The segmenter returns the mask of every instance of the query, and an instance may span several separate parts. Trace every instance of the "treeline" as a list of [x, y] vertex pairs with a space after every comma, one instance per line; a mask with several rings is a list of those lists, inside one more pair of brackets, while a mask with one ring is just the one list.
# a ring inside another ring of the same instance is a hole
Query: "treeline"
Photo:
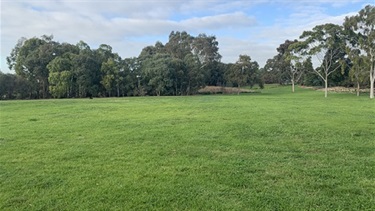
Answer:
[[[371, 5], [367, 5], [356, 15], [345, 18], [343, 25], [329, 24], [331, 23], [316, 26], [310, 31], [304, 31], [298, 40], [287, 40], [277, 48], [278, 54], [268, 60], [263, 69], [263, 79], [265, 83], [269, 83], [292, 84], [292, 90], [294, 93], [294, 84], [303, 84], [309, 86], [321, 86], [325, 87], [325, 97], [327, 97], [327, 86], [337, 86], [356, 87], [358, 96], [360, 88], [369, 88], [370, 92], [370, 98], [374, 98], [375, 64], [375, 7]], [[317, 67], [313, 67], [314, 62]]]
[[15, 70], [16, 74], [8, 74], [0, 73], [0, 93], [1, 99], [67, 98], [136, 96], [153, 95], [189, 95], [197, 93], [198, 89], [207, 85], [228, 86], [241, 86], [258, 84], [263, 86], [259, 71], [259, 65], [247, 55], [240, 55], [238, 61], [233, 64], [222, 63], [217, 41], [215, 36], [209, 36], [202, 34], [195, 37], [185, 32], [176, 32], [172, 31], [169, 36], [169, 41], [165, 44], [158, 42], [153, 46], [148, 46], [143, 49], [138, 57], [122, 59], [118, 54], [113, 52], [111, 46], [103, 44], [96, 49], [91, 49], [89, 45], [82, 41], [75, 45], [67, 43], [59, 43], [53, 40], [53, 36], [34, 37], [29, 39], [21, 38], [7, 59], [9, 68]]

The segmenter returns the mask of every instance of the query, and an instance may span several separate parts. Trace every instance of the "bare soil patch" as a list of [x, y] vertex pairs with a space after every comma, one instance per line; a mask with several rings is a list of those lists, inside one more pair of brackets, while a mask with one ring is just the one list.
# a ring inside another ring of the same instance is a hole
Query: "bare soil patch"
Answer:
[[238, 92], [243, 93], [255, 93], [256, 91], [248, 89], [239, 89], [235, 87], [230, 87], [212, 86], [207, 86], [199, 90], [198, 91], [199, 94], [237, 94]]
[[[338, 92], [336, 93], [345, 92], [354, 93], [356, 92], [356, 88], [352, 87], [346, 87], [337, 86], [333, 87], [329, 87], [327, 88], [328, 92]], [[309, 89], [313, 89], [319, 91], [325, 91], [325, 89], [321, 87], [315, 87], [303, 86], [299, 86], [302, 88]], [[360, 89], [360, 92], [368, 92], [371, 90], [369, 89]]]

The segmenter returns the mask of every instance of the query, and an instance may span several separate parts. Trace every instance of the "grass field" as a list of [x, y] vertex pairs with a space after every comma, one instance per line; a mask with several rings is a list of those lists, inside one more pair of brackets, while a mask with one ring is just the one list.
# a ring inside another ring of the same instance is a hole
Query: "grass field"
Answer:
[[312, 90], [298, 89], [292, 94], [289, 87], [268, 87], [260, 93], [233, 95], [210, 95], [179, 97], [137, 97], [127, 98], [8, 101], [0, 101], [0, 210], [375, 210], [375, 101], [363, 96], [357, 97], [353, 94], [329, 93], [328, 99], [323, 97], [324, 93]]

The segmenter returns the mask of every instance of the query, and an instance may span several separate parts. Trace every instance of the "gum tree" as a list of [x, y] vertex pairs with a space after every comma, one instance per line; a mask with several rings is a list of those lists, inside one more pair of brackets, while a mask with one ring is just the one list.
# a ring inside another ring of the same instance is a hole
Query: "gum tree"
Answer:
[[229, 68], [229, 71], [227, 75], [228, 80], [237, 85], [238, 89], [238, 95], [240, 92], [240, 88], [246, 85], [250, 85], [250, 87], [254, 86], [257, 82], [262, 89], [263, 87], [263, 83], [259, 76], [259, 66], [257, 62], [256, 61], [252, 62], [250, 56], [246, 55], [240, 55], [238, 61]]
[[343, 55], [344, 49], [343, 45], [344, 41], [343, 30], [341, 26], [334, 24], [328, 23], [330, 24], [319, 25], [314, 27], [312, 31], [304, 31], [300, 38], [303, 40], [292, 45], [292, 47], [301, 53], [301, 55], [309, 56], [313, 56], [317, 61], [320, 66], [314, 69], [314, 73], [318, 75], [324, 82], [325, 86], [325, 97], [327, 97], [328, 89], [328, 84], [329, 76], [340, 68], [339, 62]]
[[361, 52], [361, 53], [365, 54], [369, 61], [369, 66], [370, 90], [370, 98], [374, 98], [375, 69], [375, 30], [374, 32], [375, 26], [375, 6], [367, 5], [364, 9], [360, 10], [359, 14], [351, 17], [346, 17], [344, 24], [346, 30], [349, 34], [348, 39], [349, 37], [349, 43], [353, 48], [357, 47]]

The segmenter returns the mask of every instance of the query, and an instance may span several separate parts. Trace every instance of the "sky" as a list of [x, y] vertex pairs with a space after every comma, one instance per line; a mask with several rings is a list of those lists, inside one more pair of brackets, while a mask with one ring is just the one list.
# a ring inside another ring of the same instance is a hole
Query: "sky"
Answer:
[[81, 40], [87, 43], [92, 49], [96, 49], [101, 44], [107, 44], [123, 58], [137, 57], [143, 48], [159, 41], [165, 44], [171, 31], [185, 31], [194, 36], [204, 33], [208, 35], [214, 35], [219, 43], [219, 52], [222, 56], [222, 62], [228, 63], [236, 61], [241, 53], [248, 55], [262, 67], [268, 59], [277, 54], [276, 48], [287, 39], [292, 40], [297, 39], [306, 30], [310, 30], [317, 25], [327, 23], [342, 24], [345, 17], [355, 15], [367, 4], [375, 5], [375, 0], [92, 0], [31, 0], [27, 1], [13, 0], [1, 0], [1, 6], [1, 44], [1, 71], [15, 73], [7, 67], [6, 58], [21, 37], [31, 38], [46, 35], [53, 35], [55, 41], [76, 44]]

